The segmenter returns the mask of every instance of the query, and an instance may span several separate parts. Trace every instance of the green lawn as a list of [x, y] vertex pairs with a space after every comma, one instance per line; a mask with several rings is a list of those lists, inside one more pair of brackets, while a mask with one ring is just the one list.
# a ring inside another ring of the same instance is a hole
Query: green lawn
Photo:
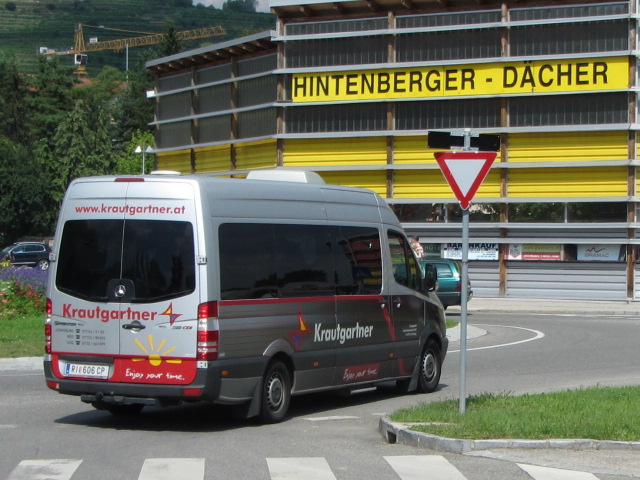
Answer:
[[0, 319], [0, 358], [11, 358], [41, 356], [44, 352], [44, 313], [24, 317], [4, 316]]
[[515, 396], [507, 394], [486, 394], [468, 397], [465, 414], [460, 414], [458, 399], [419, 405], [415, 407], [397, 411], [391, 417], [392, 421], [406, 423], [415, 422], [428, 424], [414, 426], [413, 430], [445, 437], [467, 439], [558, 439], [569, 438], [626, 441], [640, 441], [640, 401], [640, 387], [627, 387], [613, 388], [595, 387], [576, 390], [545, 394]]

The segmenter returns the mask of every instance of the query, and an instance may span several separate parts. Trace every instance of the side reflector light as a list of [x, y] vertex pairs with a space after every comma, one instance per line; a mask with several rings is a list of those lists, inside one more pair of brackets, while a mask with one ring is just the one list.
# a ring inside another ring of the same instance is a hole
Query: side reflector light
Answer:
[[198, 388], [190, 388], [186, 389], [183, 389], [183, 395], [188, 396], [198, 396], [202, 394], [202, 389]]

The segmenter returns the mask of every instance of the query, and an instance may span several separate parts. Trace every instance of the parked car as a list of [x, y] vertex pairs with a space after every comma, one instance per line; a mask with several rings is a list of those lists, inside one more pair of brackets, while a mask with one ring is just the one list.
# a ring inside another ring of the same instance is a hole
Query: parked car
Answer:
[[7, 259], [12, 265], [17, 266], [25, 265], [26, 266], [37, 267], [46, 271], [49, 267], [49, 254], [51, 250], [47, 244], [40, 242], [18, 242], [4, 248], [0, 254], [0, 260]]
[[[461, 282], [462, 267], [461, 263], [453, 260], [443, 259], [429, 259], [427, 260], [421, 260], [420, 263], [424, 274], [425, 265], [428, 264], [435, 266], [437, 273], [437, 281], [436, 292], [445, 309], [449, 306], [454, 305], [461, 305], [462, 280]], [[468, 294], [467, 301], [471, 300], [473, 293], [470, 280], [468, 278]]]

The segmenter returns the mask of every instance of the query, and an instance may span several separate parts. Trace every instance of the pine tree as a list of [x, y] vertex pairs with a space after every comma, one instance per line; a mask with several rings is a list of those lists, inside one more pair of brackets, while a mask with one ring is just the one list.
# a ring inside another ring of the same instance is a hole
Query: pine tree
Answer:
[[76, 83], [71, 67], [62, 66], [56, 56], [50, 59], [40, 57], [38, 74], [31, 81], [31, 92], [27, 99], [27, 104], [31, 113], [31, 133], [35, 139], [51, 139], [63, 116], [74, 106], [71, 100], [71, 87]]

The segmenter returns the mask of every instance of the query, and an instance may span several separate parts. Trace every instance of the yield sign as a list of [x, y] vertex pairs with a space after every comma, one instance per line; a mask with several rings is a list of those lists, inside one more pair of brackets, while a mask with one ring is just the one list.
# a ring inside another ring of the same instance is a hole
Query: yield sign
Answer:
[[495, 152], [483, 152], [463, 151], [461, 152], [438, 152], [434, 154], [442, 172], [459, 202], [462, 209], [464, 210], [468, 209], [469, 204], [488, 173], [497, 155]]

